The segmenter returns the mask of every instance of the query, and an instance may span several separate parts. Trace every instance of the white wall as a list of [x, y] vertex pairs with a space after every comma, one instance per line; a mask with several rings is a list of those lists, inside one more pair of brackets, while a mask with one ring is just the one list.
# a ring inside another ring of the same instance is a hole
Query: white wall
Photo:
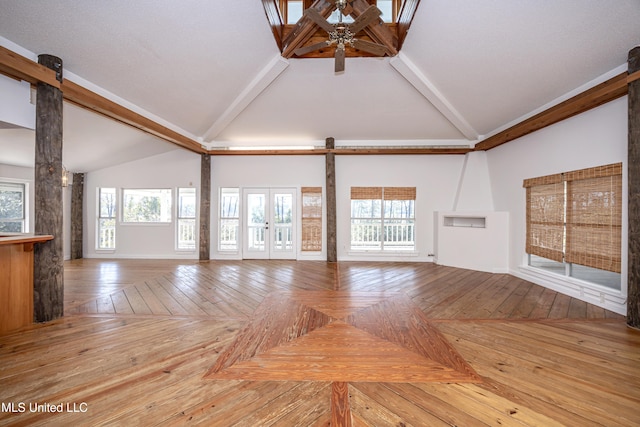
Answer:
[[197, 245], [195, 251], [179, 251], [175, 249], [175, 206], [173, 206], [174, 222], [170, 224], [152, 225], [121, 224], [117, 220], [116, 231], [116, 251], [100, 251], [96, 249], [97, 189], [101, 187], [116, 187], [120, 192], [122, 188], [170, 188], [174, 190], [174, 200], [176, 189], [180, 187], [195, 187], [200, 201], [200, 156], [187, 150], [177, 149], [170, 152], [85, 174], [85, 225], [84, 256], [88, 258], [135, 258], [198, 259]]
[[30, 129], [35, 129], [35, 105], [31, 103], [31, 87], [30, 83], [23, 81], [18, 81], [0, 74], [0, 92], [2, 95], [0, 102], [0, 122], [3, 123], [3, 127], [20, 127]]
[[[434, 212], [441, 210], [452, 210], [465, 158], [461, 155], [424, 155], [408, 156], [404, 155], [370, 156], [336, 156], [337, 238], [339, 260], [381, 260], [430, 261], [434, 252]], [[416, 252], [413, 256], [355, 252], [350, 251], [350, 190], [352, 186], [416, 186]]]
[[[625, 311], [626, 287], [626, 271], [628, 222], [627, 217], [627, 98], [624, 97], [601, 106], [488, 151], [487, 155], [496, 210], [510, 212], [510, 272], [515, 275], [619, 312]], [[622, 290], [618, 292], [596, 286], [586, 286], [575, 280], [557, 280], [546, 275], [539, 276], [526, 267], [525, 240], [525, 191], [522, 185], [523, 179], [608, 164], [623, 162], [623, 241]]]

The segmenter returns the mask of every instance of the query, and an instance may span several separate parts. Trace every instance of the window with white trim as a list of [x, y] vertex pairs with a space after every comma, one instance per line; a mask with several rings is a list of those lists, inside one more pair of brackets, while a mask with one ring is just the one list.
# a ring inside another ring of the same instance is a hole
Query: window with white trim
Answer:
[[350, 246], [352, 250], [383, 251], [415, 251], [415, 205], [416, 191], [415, 187], [351, 187], [351, 242]]
[[114, 250], [116, 247], [116, 214], [117, 210], [116, 195], [116, 188], [98, 188], [98, 222], [97, 226], [98, 230], [97, 245], [97, 249], [102, 250]]
[[22, 233], [26, 232], [26, 183], [4, 182], [3, 180], [0, 184], [0, 232]]
[[196, 246], [196, 237], [197, 233], [196, 226], [196, 188], [178, 188], [177, 205], [177, 250], [195, 250]]
[[239, 251], [239, 234], [240, 216], [239, 203], [240, 197], [238, 188], [221, 188], [219, 199], [219, 222], [218, 247], [220, 251]]

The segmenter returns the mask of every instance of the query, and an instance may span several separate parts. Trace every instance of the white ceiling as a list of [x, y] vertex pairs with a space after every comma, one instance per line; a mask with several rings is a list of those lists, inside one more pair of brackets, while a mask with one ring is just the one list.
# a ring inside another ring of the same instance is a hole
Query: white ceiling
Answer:
[[[0, 0], [0, 44], [34, 60], [42, 52], [63, 58], [65, 76], [160, 122], [209, 146], [257, 146], [323, 145], [325, 137], [334, 136], [338, 145], [470, 145], [586, 85], [594, 85], [625, 68], [628, 51], [640, 43], [640, 0], [422, 0], [400, 55], [394, 58], [347, 58], [345, 73], [334, 74], [332, 59], [281, 59], [260, 0], [213, 1], [209, 0]], [[173, 145], [65, 103], [64, 120], [64, 164], [73, 171], [89, 171], [177, 148]], [[0, 164], [30, 165], [33, 161], [33, 132], [19, 129], [0, 129]]]

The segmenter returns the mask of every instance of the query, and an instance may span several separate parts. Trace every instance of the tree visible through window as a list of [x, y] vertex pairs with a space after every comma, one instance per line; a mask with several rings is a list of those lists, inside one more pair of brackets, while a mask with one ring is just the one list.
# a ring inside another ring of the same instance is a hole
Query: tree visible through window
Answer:
[[399, 250], [415, 250], [415, 198], [416, 192], [415, 187], [351, 187], [351, 249], [388, 251]]
[[177, 248], [183, 250], [194, 250], [196, 245], [196, 192], [195, 188], [178, 188], [178, 210], [177, 239]]
[[21, 233], [25, 232], [25, 220], [26, 216], [25, 199], [25, 184], [20, 183], [0, 182], [0, 232], [10, 232]]
[[235, 251], [239, 249], [239, 243], [238, 239], [240, 214], [239, 209], [239, 188], [221, 188], [220, 193], [219, 206], [220, 210], [219, 225], [219, 236], [218, 241], [220, 251]]
[[116, 225], [116, 188], [99, 188], [98, 227], [97, 249], [115, 249]]
[[172, 198], [171, 189], [123, 189], [123, 222], [146, 223], [171, 223], [171, 214]]

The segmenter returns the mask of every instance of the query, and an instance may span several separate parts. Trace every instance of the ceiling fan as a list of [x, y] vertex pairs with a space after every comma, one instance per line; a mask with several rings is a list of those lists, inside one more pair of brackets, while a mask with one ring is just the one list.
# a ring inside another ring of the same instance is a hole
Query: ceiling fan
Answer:
[[299, 48], [294, 51], [296, 55], [301, 56], [313, 51], [321, 49], [332, 45], [336, 45], [335, 56], [335, 72], [342, 72], [345, 68], [345, 48], [347, 45], [357, 49], [365, 51], [378, 56], [384, 56], [387, 52], [387, 48], [382, 45], [364, 40], [356, 39], [355, 35], [366, 27], [379, 17], [383, 13], [375, 6], [371, 5], [351, 23], [346, 23], [342, 21], [343, 11], [347, 4], [347, 0], [332, 0], [339, 11], [339, 23], [330, 23], [315, 8], [307, 8], [303, 14], [328, 33], [329, 39], [322, 42]]

